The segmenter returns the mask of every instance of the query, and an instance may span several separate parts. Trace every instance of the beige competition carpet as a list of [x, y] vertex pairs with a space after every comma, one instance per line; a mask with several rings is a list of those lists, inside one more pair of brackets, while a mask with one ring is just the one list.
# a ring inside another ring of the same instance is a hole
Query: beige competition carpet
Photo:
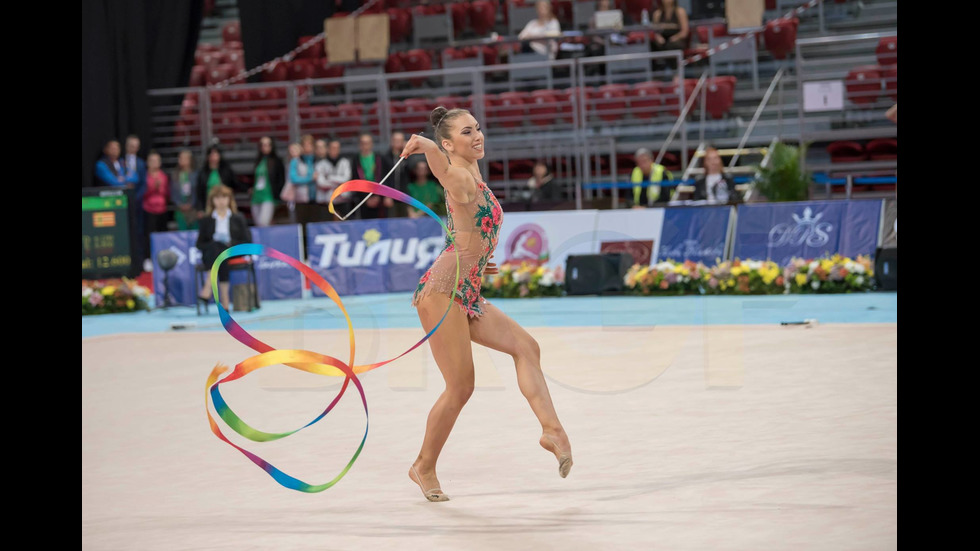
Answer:
[[[437, 474], [451, 501], [430, 504], [406, 474], [419, 449], [428, 411], [443, 385], [427, 344], [404, 358], [361, 376], [368, 400], [370, 428], [364, 450], [350, 471], [333, 487], [314, 495], [288, 490], [210, 432], [205, 415], [205, 379], [216, 361], [232, 365], [254, 354], [223, 332], [136, 334], [82, 339], [82, 547], [94, 550], [270, 549], [517, 550], [665, 549], [670, 550], [876, 550], [897, 548], [897, 324], [840, 324], [808, 328], [771, 325], [622, 328], [535, 328], [552, 395], [573, 447], [574, 465], [567, 479], [558, 477], [556, 458], [537, 444], [541, 430], [518, 388], [512, 359], [474, 344], [477, 390], [463, 411], [441, 457]], [[354, 385], [322, 422], [282, 441], [254, 444], [218, 423], [232, 439], [292, 475], [316, 485], [331, 480], [345, 467], [364, 435], [365, 415]], [[221, 387], [229, 406], [257, 429], [276, 432], [294, 429], [312, 420], [333, 398], [342, 381], [274, 366]], [[346, 333], [334, 331], [268, 331], [255, 336], [279, 348], [305, 348], [346, 358]], [[393, 329], [358, 332], [357, 364], [396, 356], [422, 336], [421, 330]]]

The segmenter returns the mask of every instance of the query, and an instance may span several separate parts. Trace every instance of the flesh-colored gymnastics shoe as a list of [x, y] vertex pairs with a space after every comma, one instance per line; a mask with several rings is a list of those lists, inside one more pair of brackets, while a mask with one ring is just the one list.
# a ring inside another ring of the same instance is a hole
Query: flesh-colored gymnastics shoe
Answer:
[[448, 496], [442, 492], [441, 488], [433, 488], [426, 491], [422, 486], [421, 479], [413, 464], [411, 469], [415, 476], [410, 478], [417, 483], [428, 501], [436, 502], [449, 501], [449, 496]]
[[541, 446], [555, 454], [559, 463], [559, 473], [562, 478], [566, 478], [573, 464], [573, 462], [571, 454], [564, 452], [552, 438], [546, 434], [543, 434], [539, 441]]

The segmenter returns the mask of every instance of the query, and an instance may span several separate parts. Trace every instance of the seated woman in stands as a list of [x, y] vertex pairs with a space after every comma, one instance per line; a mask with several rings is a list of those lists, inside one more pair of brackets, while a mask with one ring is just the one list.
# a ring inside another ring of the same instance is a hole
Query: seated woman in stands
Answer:
[[695, 183], [694, 200], [705, 200], [713, 204], [722, 204], [738, 202], [741, 198], [739, 194], [735, 189], [732, 179], [724, 173], [722, 160], [718, 150], [712, 147], [706, 150], [704, 158], [704, 175]]
[[[553, 37], [560, 36], [561, 30], [558, 20], [552, 12], [551, 2], [546, 1], [538, 1], [535, 5], [538, 17], [529, 21], [518, 35], [519, 39], [542, 37]], [[522, 43], [522, 53], [536, 52], [547, 56], [551, 59], [555, 59], [557, 51], [557, 42], [553, 40], [539, 40]]]

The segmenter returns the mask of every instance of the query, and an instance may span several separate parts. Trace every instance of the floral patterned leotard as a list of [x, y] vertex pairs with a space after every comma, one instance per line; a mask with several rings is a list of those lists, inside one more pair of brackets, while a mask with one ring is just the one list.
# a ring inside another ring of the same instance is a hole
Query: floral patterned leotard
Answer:
[[459, 253], [459, 278], [455, 283], [454, 301], [470, 318], [484, 315], [482, 304], [487, 304], [486, 299], [480, 295], [483, 271], [496, 247], [503, 216], [502, 210], [497, 200], [485, 182], [477, 181], [478, 191], [475, 198], [468, 203], [460, 203], [451, 198], [449, 193], [445, 194], [447, 209], [447, 227], [456, 244], [451, 243], [448, 234], [445, 247], [422, 277], [412, 299], [412, 305], [417, 307], [420, 300], [430, 292], [448, 295], [453, 290], [456, 271], [456, 248]]

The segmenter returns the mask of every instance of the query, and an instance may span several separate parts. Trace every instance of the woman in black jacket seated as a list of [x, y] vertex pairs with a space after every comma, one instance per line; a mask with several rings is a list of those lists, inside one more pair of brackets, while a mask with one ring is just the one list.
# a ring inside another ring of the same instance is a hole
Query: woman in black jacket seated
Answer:
[[704, 162], [704, 176], [696, 181], [693, 200], [705, 200], [713, 204], [721, 204], [736, 203], [741, 201], [740, 193], [736, 191], [732, 179], [724, 173], [721, 157], [717, 149], [709, 148], [705, 151]]
[[[251, 235], [245, 218], [238, 211], [232, 190], [228, 186], [220, 185], [212, 188], [208, 194], [206, 214], [199, 222], [199, 233], [196, 244], [202, 255], [202, 264], [210, 270], [218, 256], [226, 249], [238, 244], [251, 242]], [[218, 271], [219, 291], [222, 305], [229, 311], [229, 265], [227, 261], [221, 264]], [[198, 298], [204, 302], [212, 297], [211, 277], [207, 277], [203, 288], [198, 292]]]

